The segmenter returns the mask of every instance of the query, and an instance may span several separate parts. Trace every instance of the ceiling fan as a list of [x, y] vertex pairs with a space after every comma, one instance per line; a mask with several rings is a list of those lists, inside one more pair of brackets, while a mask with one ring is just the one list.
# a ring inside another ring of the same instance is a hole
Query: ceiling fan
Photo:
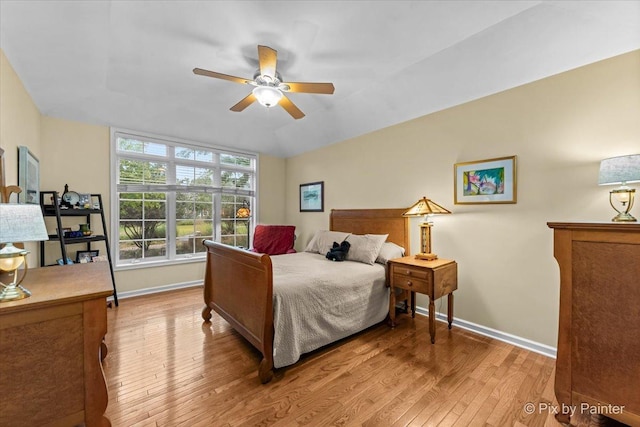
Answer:
[[334, 94], [334, 87], [332, 83], [283, 82], [281, 76], [276, 70], [277, 56], [277, 51], [267, 46], [258, 45], [259, 68], [255, 73], [252, 80], [198, 68], [194, 68], [193, 72], [198, 75], [206, 76], [254, 86], [252, 92], [232, 107], [230, 111], [240, 112], [256, 101], [268, 108], [279, 104], [295, 119], [300, 119], [306, 115], [283, 93], [288, 92], [326, 94]]

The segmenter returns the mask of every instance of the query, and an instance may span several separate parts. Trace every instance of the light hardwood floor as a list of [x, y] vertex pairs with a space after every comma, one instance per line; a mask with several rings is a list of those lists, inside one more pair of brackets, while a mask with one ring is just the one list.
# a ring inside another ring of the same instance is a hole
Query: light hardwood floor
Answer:
[[[383, 323], [333, 345], [304, 356], [296, 365], [278, 370], [270, 383], [262, 386], [256, 376], [260, 354], [215, 313], [209, 325], [201, 319], [202, 287], [122, 300], [118, 308], [109, 309], [107, 343], [109, 351], [103, 364], [109, 391], [109, 403], [106, 414], [114, 426], [232, 426], [241, 425], [280, 426], [304, 425], [323, 426], [417, 426], [421, 425], [458, 426], [482, 425], [497, 426], [560, 426], [541, 406], [554, 404], [553, 386], [554, 360], [541, 355], [459, 329], [447, 330], [445, 323], [438, 322], [435, 346], [430, 344], [427, 318], [419, 315], [414, 319], [407, 315], [398, 315], [398, 327], [391, 329]], [[587, 417], [576, 417], [573, 422], [580, 426], [591, 425]], [[529, 401], [537, 410], [528, 415], [524, 409]]]

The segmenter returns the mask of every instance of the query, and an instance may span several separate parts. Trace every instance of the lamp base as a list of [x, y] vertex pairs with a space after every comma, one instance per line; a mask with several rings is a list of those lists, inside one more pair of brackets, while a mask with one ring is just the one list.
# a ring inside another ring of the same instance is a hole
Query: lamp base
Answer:
[[0, 292], [0, 302], [20, 300], [31, 296], [31, 292], [26, 289], [20, 285], [11, 284], [9, 285], [5, 285], [0, 282], [0, 285], [5, 287]]
[[635, 222], [638, 220], [630, 214], [625, 212], [621, 212], [612, 219], [613, 222]]
[[435, 260], [439, 257], [435, 254], [431, 253], [419, 253], [415, 255], [416, 260], [417, 259], [426, 260], [430, 261], [431, 260]]

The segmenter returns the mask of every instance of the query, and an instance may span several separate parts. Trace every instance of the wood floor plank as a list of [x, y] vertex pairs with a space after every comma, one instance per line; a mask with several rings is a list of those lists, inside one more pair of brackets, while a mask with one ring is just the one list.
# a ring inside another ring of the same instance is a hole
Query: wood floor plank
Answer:
[[[317, 426], [333, 425], [378, 427], [420, 425], [461, 426], [560, 426], [549, 412], [524, 413], [523, 406], [528, 401], [540, 406], [554, 404], [553, 383], [555, 360], [454, 327], [451, 331], [441, 322], [437, 322], [436, 343], [430, 344], [427, 319], [422, 316], [399, 315], [397, 328], [392, 329], [382, 323], [332, 345], [303, 356], [294, 366], [275, 370], [275, 377], [269, 384], [261, 385], [256, 372], [262, 355], [215, 313], [209, 324], [201, 320], [202, 288], [187, 289], [121, 300], [120, 305], [109, 310], [106, 342], [109, 352], [103, 364], [109, 391], [107, 414], [114, 427], [147, 426], [290, 426], [294, 425]], [[587, 426], [590, 419], [576, 416], [575, 425]]]

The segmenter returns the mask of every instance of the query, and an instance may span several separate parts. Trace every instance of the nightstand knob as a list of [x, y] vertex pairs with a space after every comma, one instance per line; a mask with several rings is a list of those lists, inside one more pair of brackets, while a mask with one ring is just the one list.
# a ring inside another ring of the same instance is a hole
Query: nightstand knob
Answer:
[[411, 270], [407, 270], [406, 273], [409, 277], [410, 276], [412, 275], [412, 271]]
[[414, 284], [410, 281], [407, 281], [407, 286], [411, 286]]

